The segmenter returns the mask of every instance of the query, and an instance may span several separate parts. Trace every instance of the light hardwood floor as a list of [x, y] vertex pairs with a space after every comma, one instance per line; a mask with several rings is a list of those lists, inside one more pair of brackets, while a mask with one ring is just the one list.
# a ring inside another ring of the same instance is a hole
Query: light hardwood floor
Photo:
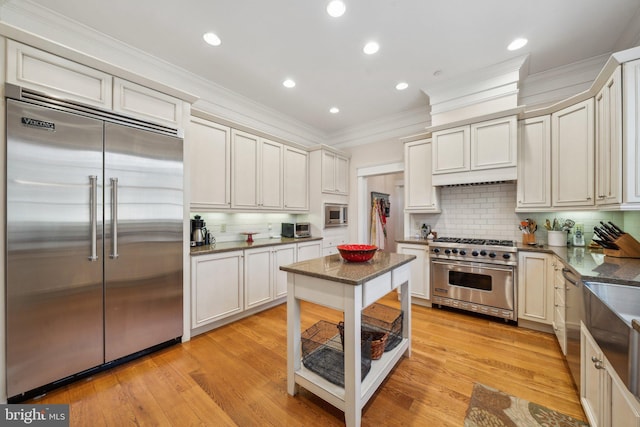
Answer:
[[[169, 348], [59, 389], [29, 403], [69, 403], [71, 426], [303, 426], [344, 426], [344, 414], [303, 389], [294, 398], [286, 393], [286, 303], [272, 309], [195, 337], [189, 342]], [[462, 426], [474, 382], [479, 382], [581, 419], [585, 419], [575, 388], [554, 336], [506, 324], [502, 321], [412, 305], [412, 357], [403, 359], [364, 408], [362, 426]], [[342, 313], [302, 303], [303, 327], [308, 327], [320, 319], [340, 321]], [[397, 296], [393, 293], [383, 299], [384, 304], [397, 305]]]

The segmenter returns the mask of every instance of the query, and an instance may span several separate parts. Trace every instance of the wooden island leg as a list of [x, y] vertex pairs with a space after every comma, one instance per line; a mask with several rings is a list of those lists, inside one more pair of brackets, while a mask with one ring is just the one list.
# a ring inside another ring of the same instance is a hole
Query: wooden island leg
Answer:
[[301, 305], [299, 300], [295, 298], [295, 274], [287, 273], [287, 284], [288, 288], [287, 301], [287, 388], [290, 395], [295, 396], [298, 391], [298, 386], [295, 382], [295, 372], [301, 368], [301, 324], [300, 320], [301, 310]]

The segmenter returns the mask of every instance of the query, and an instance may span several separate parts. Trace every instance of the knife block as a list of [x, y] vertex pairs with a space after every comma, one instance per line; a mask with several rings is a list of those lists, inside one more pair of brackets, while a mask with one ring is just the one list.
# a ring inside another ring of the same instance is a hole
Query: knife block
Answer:
[[603, 251], [604, 255], [619, 258], [640, 258], [640, 243], [634, 238], [629, 234], [627, 233], [622, 235], [613, 241], [620, 249], [604, 249]]

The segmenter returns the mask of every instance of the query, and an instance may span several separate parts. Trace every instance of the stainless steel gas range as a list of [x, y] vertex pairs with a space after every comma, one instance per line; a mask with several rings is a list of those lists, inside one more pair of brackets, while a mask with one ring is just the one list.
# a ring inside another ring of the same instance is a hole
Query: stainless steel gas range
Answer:
[[442, 237], [435, 239], [429, 246], [431, 269], [432, 304], [439, 306], [448, 306], [464, 310], [472, 311], [513, 321], [517, 321], [516, 286], [517, 250], [512, 240], [498, 240]]

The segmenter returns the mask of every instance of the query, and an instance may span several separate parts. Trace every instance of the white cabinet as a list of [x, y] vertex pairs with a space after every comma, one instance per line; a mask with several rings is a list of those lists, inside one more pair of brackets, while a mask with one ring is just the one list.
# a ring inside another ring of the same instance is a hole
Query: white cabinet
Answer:
[[283, 171], [283, 145], [245, 132], [233, 129], [231, 135], [231, 162], [232, 180], [231, 203], [232, 208], [241, 209], [271, 209], [278, 210], [282, 209]]
[[113, 110], [120, 114], [137, 118], [141, 120], [149, 121], [162, 124], [170, 127], [179, 129], [183, 128], [183, 110], [181, 100], [168, 95], [131, 82], [118, 78], [114, 78], [113, 85]]
[[624, 149], [623, 178], [624, 179], [623, 198], [623, 203], [635, 204], [640, 203], [640, 174], [636, 171], [640, 170], [640, 60], [635, 60], [624, 64], [623, 73], [624, 80], [623, 85], [623, 99], [624, 103], [623, 114], [623, 121], [624, 125], [623, 132]]
[[529, 208], [551, 208], [551, 122], [550, 115], [543, 116], [526, 119], [519, 122], [518, 174], [517, 187], [517, 209], [525, 211]]
[[553, 263], [554, 265], [554, 256], [550, 254], [537, 252], [521, 251], [518, 255], [518, 320], [523, 319], [544, 324], [551, 325], [553, 321], [554, 309], [554, 294], [553, 290], [554, 276]]
[[414, 262], [410, 263], [411, 273], [411, 295], [425, 300], [431, 300], [430, 283], [430, 270], [429, 245], [415, 244], [398, 243], [397, 248], [398, 253], [417, 256]]
[[517, 117], [514, 115], [446, 129], [432, 131], [432, 163], [433, 183], [437, 185], [441, 185], [484, 182], [517, 178], [517, 142], [518, 138]]
[[229, 209], [230, 205], [231, 183], [230, 160], [230, 128], [202, 119], [193, 117], [188, 127], [186, 137], [189, 141], [190, 151], [189, 157], [190, 163], [191, 208], [205, 210]]
[[261, 305], [286, 295], [287, 291], [286, 273], [279, 271], [280, 265], [285, 265], [294, 263], [296, 254], [296, 244], [285, 245], [269, 246], [258, 248], [244, 250], [244, 293], [245, 297], [244, 308], [247, 310]]
[[567, 351], [566, 309], [566, 281], [563, 274], [563, 263], [556, 257], [553, 262], [554, 268], [554, 300], [553, 321], [552, 325], [556, 336], [563, 354], [566, 355]]
[[326, 193], [347, 195], [349, 191], [348, 183], [349, 163], [349, 158], [327, 150], [322, 150], [321, 173], [322, 192]]
[[6, 82], [65, 99], [113, 111], [119, 114], [177, 129], [183, 129], [183, 104], [182, 100], [135, 83], [115, 77], [92, 68], [11, 40], [7, 40], [7, 71]]
[[318, 240], [312, 241], [297, 243], [297, 253], [296, 258], [298, 262], [320, 257], [322, 253], [322, 241]]
[[291, 147], [285, 145], [284, 150], [284, 210], [305, 211], [309, 210], [309, 156], [308, 152]]
[[618, 66], [612, 75], [595, 97], [595, 125], [596, 167], [596, 204], [603, 205], [620, 204], [622, 200], [622, 91], [622, 77], [621, 66]]
[[594, 100], [591, 98], [551, 114], [552, 144], [552, 186], [553, 206], [558, 207], [594, 206], [594, 181], [595, 177], [594, 148]]
[[491, 169], [509, 167], [515, 167], [517, 164], [517, 119], [515, 115], [508, 117], [476, 123], [470, 125], [470, 148], [471, 152], [470, 161], [471, 170]]
[[325, 230], [323, 234], [323, 243], [322, 256], [326, 256], [340, 253], [338, 252], [337, 246], [345, 244], [348, 244], [349, 235], [347, 230], [342, 228], [334, 229]]
[[581, 385], [580, 396], [582, 405], [591, 427], [640, 427], [640, 404], [626, 387], [610, 364], [584, 324], [581, 324]]
[[439, 212], [439, 207], [437, 194], [437, 188], [432, 185], [432, 175], [431, 171], [432, 163], [432, 141], [430, 138], [409, 142], [404, 144], [405, 178], [405, 211], [418, 213], [425, 212]]
[[192, 328], [199, 327], [238, 313], [242, 312], [244, 308], [243, 301], [243, 251], [232, 251], [217, 254], [194, 256], [191, 260], [191, 290], [192, 294], [191, 321]]
[[433, 143], [432, 174], [439, 174], [466, 171], [470, 169], [470, 127], [467, 125], [464, 126], [433, 132], [432, 137]]
[[23, 44], [18, 43], [12, 40], [7, 40], [7, 72], [6, 81], [10, 83], [63, 98], [98, 107], [112, 109], [112, 90], [113, 80], [111, 75]]

